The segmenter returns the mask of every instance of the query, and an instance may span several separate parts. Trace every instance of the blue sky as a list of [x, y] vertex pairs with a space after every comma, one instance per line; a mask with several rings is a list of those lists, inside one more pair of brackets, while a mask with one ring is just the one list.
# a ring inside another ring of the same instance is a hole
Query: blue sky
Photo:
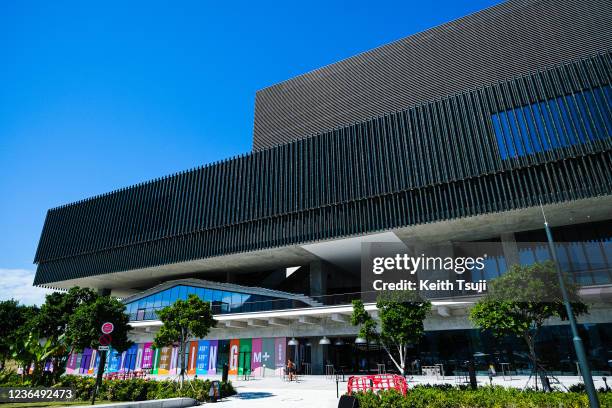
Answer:
[[[249, 151], [251, 147], [254, 101], [256, 90], [500, 2], [483, 0], [420, 2], [380, 1], [239, 2], [171, 1], [90, 2], [32, 1], [1, 2], [0, 9], [0, 199], [0, 283], [0, 298], [30, 296], [27, 287], [35, 267], [32, 262], [47, 209], [107, 191]], [[37, 303], [37, 297], [23, 301]]]

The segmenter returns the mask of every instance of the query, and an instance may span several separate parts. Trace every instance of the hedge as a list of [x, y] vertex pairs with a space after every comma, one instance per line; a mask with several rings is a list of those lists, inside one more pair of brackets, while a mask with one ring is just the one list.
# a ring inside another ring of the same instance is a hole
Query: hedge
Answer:
[[[135, 378], [123, 380], [103, 380], [96, 399], [103, 401], [138, 401], [179, 397], [190, 397], [202, 402], [209, 400], [209, 393], [211, 381], [198, 379], [186, 380], [182, 389], [179, 389], [179, 383], [171, 380], [152, 380]], [[90, 399], [95, 382], [95, 378], [86, 376], [64, 375], [54, 387], [63, 387], [74, 388], [77, 400], [86, 401]], [[0, 375], [0, 386], [22, 386], [19, 375]], [[236, 394], [231, 382], [220, 384], [223, 397]]]
[[[360, 408], [585, 408], [589, 407], [588, 399], [585, 393], [569, 392], [562, 392], [558, 391], [547, 393], [530, 390], [522, 391], [518, 389], [499, 387], [482, 387], [475, 390], [460, 389], [455, 387], [447, 387], [443, 388], [422, 386], [416, 386], [409, 389], [407, 395], [403, 396], [394, 390], [381, 392], [377, 395], [371, 392], [355, 394], [360, 403]], [[604, 393], [600, 392], [599, 397], [601, 407], [612, 407], [612, 393], [608, 392]]]

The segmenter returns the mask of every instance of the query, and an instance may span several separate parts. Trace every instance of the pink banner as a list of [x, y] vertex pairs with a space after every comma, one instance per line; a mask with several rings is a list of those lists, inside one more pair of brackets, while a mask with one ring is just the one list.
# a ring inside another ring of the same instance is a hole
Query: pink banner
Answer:
[[254, 374], [258, 376], [262, 374], [262, 338], [253, 338], [252, 341], [252, 356], [251, 369]]
[[286, 340], [285, 336], [280, 338], [275, 338], [275, 366], [277, 369], [286, 366]]
[[66, 366], [66, 373], [70, 374], [74, 373], [76, 366], [76, 365], [78, 358], [78, 353], [71, 353], [69, 356]]
[[141, 368], [145, 369], [149, 369], [152, 368], [153, 358], [154, 352], [151, 346], [153, 344], [150, 342], [144, 344], [143, 354], [143, 358]]

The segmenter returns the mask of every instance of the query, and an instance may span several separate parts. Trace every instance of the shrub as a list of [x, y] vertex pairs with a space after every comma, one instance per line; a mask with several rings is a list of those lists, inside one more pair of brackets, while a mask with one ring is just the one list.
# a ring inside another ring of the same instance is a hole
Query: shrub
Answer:
[[[103, 380], [97, 399], [103, 401], [137, 401], [183, 397], [193, 398], [199, 401], [208, 401], [211, 381], [197, 379], [185, 381], [183, 388], [179, 389], [179, 382], [168, 380], [152, 380], [135, 378], [126, 380]], [[67, 387], [75, 389], [76, 399], [85, 401], [90, 399], [95, 383], [94, 377], [66, 375], [61, 377], [56, 387]], [[222, 393], [224, 397], [236, 394], [231, 382], [222, 383]]]
[[[477, 408], [589, 408], [587, 394], [572, 392], [555, 392], [547, 393], [530, 390], [523, 391], [516, 389], [497, 387], [482, 387], [475, 390], [468, 390], [445, 386], [416, 386], [409, 389], [405, 397], [393, 390], [381, 392], [377, 394], [370, 392], [356, 394], [362, 408]], [[599, 393], [601, 407], [612, 407], [612, 393]]]
[[9, 370], [5, 369], [6, 370], [0, 370], [0, 386], [7, 387], [17, 387], [22, 386], [22, 377], [13, 370]]

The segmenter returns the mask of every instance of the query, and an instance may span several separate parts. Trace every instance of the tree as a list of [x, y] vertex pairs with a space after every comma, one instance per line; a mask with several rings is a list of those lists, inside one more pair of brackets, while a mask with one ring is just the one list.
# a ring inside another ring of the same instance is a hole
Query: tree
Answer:
[[35, 317], [38, 312], [38, 308], [34, 306], [29, 306], [21, 305], [15, 300], [0, 301], [0, 322], [4, 322], [0, 326], [0, 370], [4, 369], [5, 365], [7, 359], [11, 358], [17, 342], [27, 336], [31, 329]]
[[353, 312], [351, 318], [351, 323], [356, 326], [360, 326], [359, 336], [367, 340], [374, 339], [378, 340], [400, 373], [405, 376], [406, 370], [406, 361], [409, 345], [418, 344], [424, 332], [424, 321], [431, 308], [431, 302], [419, 298], [413, 292], [396, 292], [398, 293], [382, 294], [378, 297], [376, 304], [381, 327], [366, 310], [361, 300], [353, 300]]
[[[111, 334], [112, 338], [112, 347], [119, 352], [126, 351], [133, 343], [129, 340], [128, 335], [130, 329], [128, 316], [125, 312], [125, 305], [115, 298], [108, 296], [97, 296], [92, 302], [86, 303], [81, 303], [74, 311], [69, 320], [66, 333], [66, 337], [67, 343], [72, 345], [75, 349], [80, 351], [86, 348], [99, 349], [100, 344], [99, 339], [101, 335], [101, 327], [104, 322], [112, 322], [115, 328]], [[96, 381], [96, 385], [93, 392], [92, 399], [93, 404], [97, 390], [100, 385], [106, 362], [107, 356], [107, 352], [101, 352]]]
[[208, 333], [211, 327], [216, 327], [216, 322], [213, 318], [209, 302], [204, 301], [194, 294], [190, 294], [187, 300], [178, 300], [173, 304], [162, 309], [156, 313], [163, 324], [159, 331], [156, 335], [154, 341], [154, 347], [160, 348], [178, 343], [179, 349], [180, 384], [182, 388], [184, 382], [185, 366], [185, 357], [186, 343], [192, 339], [197, 338], [204, 338]]
[[[489, 330], [495, 337], [501, 337], [509, 335], [523, 338], [528, 346], [529, 354], [534, 370], [538, 367], [535, 345], [537, 335], [546, 320], [556, 316], [566, 321], [567, 316], [554, 263], [548, 261], [527, 266], [515, 265], [505, 274], [490, 281], [488, 285], [488, 293], [475, 304], [470, 311], [470, 319], [475, 325], [483, 330]], [[588, 313], [588, 307], [579, 299], [577, 286], [563, 277], [574, 313], [578, 315]]]
[[82, 304], [88, 304], [93, 303], [99, 296], [92, 290], [87, 288], [73, 287], [67, 292], [54, 292], [46, 295], [45, 302], [41, 307], [36, 323], [37, 328], [42, 336], [57, 338], [66, 332], [70, 318], [78, 306]]
[[28, 375], [30, 368], [32, 368], [32, 372], [30, 378], [30, 383], [34, 385], [48, 385], [47, 379], [52, 376], [46, 374], [44, 370], [46, 363], [52, 359], [56, 355], [63, 353], [64, 345], [61, 341], [57, 343], [52, 342], [51, 339], [42, 340], [36, 331], [32, 331], [27, 335], [16, 340], [11, 347], [12, 357], [19, 365], [23, 370], [22, 379]]
[[99, 296], [96, 292], [87, 288], [73, 287], [67, 292], [54, 292], [46, 295], [45, 302], [41, 307], [40, 312], [36, 318], [34, 329], [45, 342], [50, 342], [49, 347], [56, 351], [49, 356], [54, 368], [51, 374], [51, 382], [55, 383], [65, 371], [65, 369], [69, 354], [73, 351], [73, 345], [65, 342], [64, 335], [67, 331], [70, 319], [74, 312], [80, 305], [93, 303]]

